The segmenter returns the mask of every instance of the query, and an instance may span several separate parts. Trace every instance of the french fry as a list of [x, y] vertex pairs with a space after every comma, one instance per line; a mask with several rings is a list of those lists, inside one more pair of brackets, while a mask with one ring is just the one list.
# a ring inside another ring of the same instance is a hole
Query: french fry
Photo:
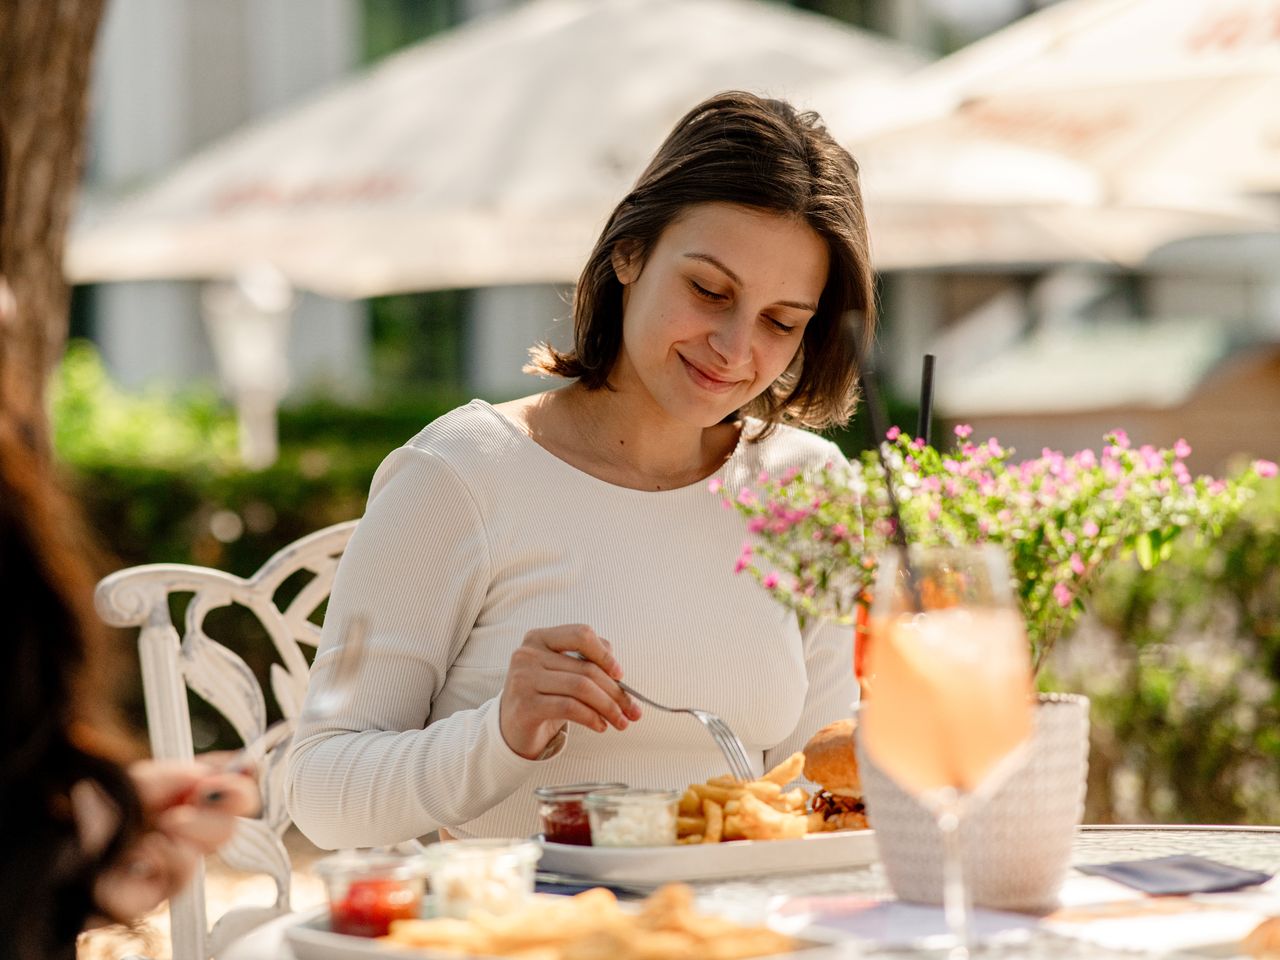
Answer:
[[782, 789], [779, 784], [771, 781], [750, 781], [742, 785], [744, 790], [767, 802], [771, 802], [782, 795]]
[[705, 817], [697, 816], [677, 816], [677, 836], [684, 836], [696, 833], [700, 834], [704, 832], [706, 825], [706, 821]]
[[721, 806], [710, 800], [703, 800], [703, 809], [706, 825], [703, 843], [719, 843], [723, 834], [723, 814]]
[[706, 781], [708, 785], [730, 787], [740, 786], [743, 782], [739, 780], [731, 775], [722, 775], [710, 778]]
[[804, 767], [804, 753], [796, 752], [764, 774], [761, 779], [783, 786], [800, 776]]
[[743, 829], [741, 817], [738, 813], [725, 815], [723, 825], [722, 840], [727, 841], [731, 841], [748, 839], [746, 834]]
[[701, 808], [701, 798], [690, 788], [685, 790], [679, 801], [678, 810], [679, 814], [685, 816], [695, 816], [699, 815]]
[[703, 836], [700, 832], [678, 837], [676, 843], [682, 845], [695, 845], [703, 843]]
[[745, 926], [724, 918], [699, 914], [688, 887], [667, 884], [644, 901], [636, 913], [624, 912], [609, 892], [598, 888], [570, 898], [541, 898], [502, 914], [476, 913], [468, 920], [439, 919], [395, 921], [380, 943], [393, 948], [417, 948], [448, 956], [499, 956], [522, 960], [724, 960], [738, 960], [794, 950], [794, 940], [764, 927]]
[[743, 831], [748, 839], [758, 840], [775, 839], [791, 839], [801, 837], [807, 832], [807, 820], [805, 816], [779, 811], [749, 794], [745, 794], [741, 801], [739, 816]]
[[729, 787], [707, 784], [693, 784], [688, 788], [698, 796], [700, 801], [710, 799], [722, 806], [730, 800], [742, 795], [744, 791], [741, 787]]
[[[781, 803], [780, 809], [795, 811], [803, 810], [807, 803], [809, 798], [808, 794], [802, 787], [797, 787], [781, 795], [777, 798]], [[779, 804], [775, 803], [775, 807]]]

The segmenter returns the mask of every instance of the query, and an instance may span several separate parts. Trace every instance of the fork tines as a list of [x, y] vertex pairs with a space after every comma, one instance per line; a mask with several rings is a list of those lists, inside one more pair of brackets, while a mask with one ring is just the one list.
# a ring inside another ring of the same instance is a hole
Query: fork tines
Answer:
[[729, 763], [731, 774], [738, 779], [745, 781], [752, 779], [754, 774], [744, 747], [740, 740], [719, 716], [707, 713], [705, 722]]

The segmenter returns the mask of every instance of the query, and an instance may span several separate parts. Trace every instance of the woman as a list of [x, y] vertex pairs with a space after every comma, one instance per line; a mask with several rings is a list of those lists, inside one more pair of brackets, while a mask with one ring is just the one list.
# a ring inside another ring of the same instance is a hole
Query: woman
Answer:
[[0, 938], [9, 956], [30, 960], [75, 956], [75, 938], [87, 925], [136, 920], [187, 883], [199, 859], [231, 838], [236, 815], [251, 815], [257, 807], [257, 789], [250, 779], [205, 765], [128, 761], [135, 753], [117, 729], [104, 695], [111, 674], [104, 670], [103, 629], [89, 605], [94, 579], [84, 559], [88, 546], [71, 504], [58, 495], [47, 469], [30, 450], [11, 421], [0, 411], [0, 606], [6, 617], [0, 653], [0, 676], [4, 677], [2, 758], [0, 773]]
[[848, 420], [855, 394], [853, 336], [871, 339], [874, 319], [872, 280], [856, 165], [813, 115], [741, 92], [711, 97], [681, 120], [604, 228], [575, 291], [573, 350], [536, 349], [533, 369], [570, 380], [567, 386], [494, 407], [478, 400], [439, 419], [384, 462], [374, 480], [367, 510], [339, 567], [309, 695], [323, 689], [334, 658], [332, 625], [364, 611], [372, 624], [357, 688], [341, 716], [300, 727], [288, 773], [291, 812], [302, 830], [323, 847], [390, 844], [437, 829], [456, 837], [529, 834], [535, 828], [533, 786], [591, 780], [678, 787], [724, 771], [724, 762], [703, 727], [684, 716], [642, 711], [615, 683], [622, 678], [661, 703], [698, 706], [724, 716], [762, 768], [798, 749], [816, 729], [846, 714], [855, 695], [847, 631], [816, 624], [806, 629], [733, 568], [744, 535], [740, 523], [706, 489], [713, 478], [732, 496], [760, 477], [840, 458], [835, 445], [787, 424], [817, 429]]
[[[258, 791], [251, 779], [205, 765], [130, 761], [135, 751], [117, 730], [105, 694], [112, 675], [104, 667], [104, 632], [90, 605], [95, 577], [85, 557], [92, 550], [72, 504], [59, 494], [50, 469], [31, 449], [29, 429], [5, 403], [0, 390], [0, 607], [5, 617], [0, 637], [0, 908], [0, 955], [25, 960], [75, 957], [77, 935], [88, 925], [136, 920], [187, 883], [199, 859], [231, 838], [236, 815], [251, 815], [258, 806]], [[0, 246], [0, 371], [17, 324], [19, 307], [5, 278], [5, 250]], [[6, 134], [0, 125], [0, 238], [4, 238]]]

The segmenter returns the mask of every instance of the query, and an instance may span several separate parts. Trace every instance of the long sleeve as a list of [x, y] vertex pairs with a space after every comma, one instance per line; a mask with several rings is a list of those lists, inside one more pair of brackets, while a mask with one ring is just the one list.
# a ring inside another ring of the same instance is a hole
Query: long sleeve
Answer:
[[305, 707], [287, 770], [287, 795], [290, 812], [300, 829], [317, 844], [327, 848], [389, 844], [475, 818], [514, 791], [536, 763], [512, 752], [501, 736], [497, 695], [427, 724], [433, 703], [484, 602], [489, 576], [489, 550], [482, 517], [467, 489], [445, 462], [421, 449], [402, 448], [389, 456], [375, 477], [368, 508], [340, 562], [308, 691], [308, 706], [326, 689], [340, 625], [361, 612], [368, 615], [369, 632], [352, 689], [338, 715], [307, 720]]
[[808, 687], [799, 720], [793, 732], [764, 755], [766, 771], [800, 749], [817, 730], [831, 722], [851, 716], [852, 704], [858, 699], [858, 689], [853, 672], [853, 627], [819, 619], [808, 625], [803, 634], [803, 639]]

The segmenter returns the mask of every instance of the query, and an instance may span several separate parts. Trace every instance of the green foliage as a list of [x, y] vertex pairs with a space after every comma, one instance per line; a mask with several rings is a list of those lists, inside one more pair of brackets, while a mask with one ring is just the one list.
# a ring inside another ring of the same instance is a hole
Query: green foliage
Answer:
[[1213, 538], [1182, 537], [1161, 547], [1168, 557], [1151, 572], [1136, 562], [1112, 567], [1095, 591], [1090, 622], [1061, 649], [1049, 666], [1052, 682], [1089, 694], [1093, 703], [1095, 788], [1089, 793], [1092, 819], [1165, 822], [1280, 822], [1280, 480], [1259, 482], [1256, 496]]
[[51, 387], [52, 418], [55, 447], [62, 459], [77, 465], [126, 463], [171, 469], [216, 468], [234, 463], [236, 437], [234, 420], [211, 390], [193, 390], [175, 398], [168, 391], [154, 390], [138, 395], [123, 392], [111, 382], [92, 346], [83, 340], [71, 342]]

